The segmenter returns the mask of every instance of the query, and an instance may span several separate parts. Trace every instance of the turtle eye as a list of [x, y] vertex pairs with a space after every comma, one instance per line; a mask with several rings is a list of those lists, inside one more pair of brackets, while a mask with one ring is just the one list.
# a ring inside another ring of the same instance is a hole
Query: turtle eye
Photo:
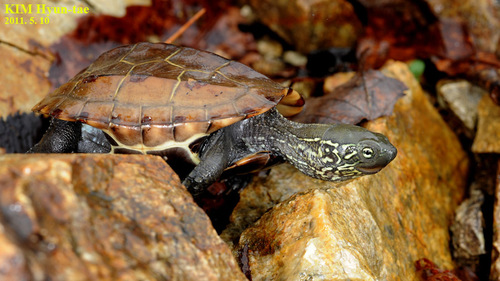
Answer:
[[374, 152], [372, 148], [369, 148], [367, 147], [362, 149], [362, 153], [364, 158], [369, 159], [373, 157], [374, 156]]

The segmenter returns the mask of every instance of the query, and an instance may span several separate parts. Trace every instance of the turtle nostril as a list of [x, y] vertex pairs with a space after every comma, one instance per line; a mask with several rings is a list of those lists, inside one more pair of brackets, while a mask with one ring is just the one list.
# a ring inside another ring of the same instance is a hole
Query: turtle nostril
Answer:
[[396, 157], [397, 153], [397, 149], [393, 146], [386, 150], [386, 151], [389, 157], [388, 162], [392, 161]]

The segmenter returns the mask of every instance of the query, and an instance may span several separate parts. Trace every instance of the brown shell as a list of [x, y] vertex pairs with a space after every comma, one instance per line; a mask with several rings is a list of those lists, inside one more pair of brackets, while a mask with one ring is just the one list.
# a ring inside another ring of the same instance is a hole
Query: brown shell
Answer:
[[299, 112], [303, 102], [297, 93], [286, 88], [244, 65], [208, 52], [161, 43], [139, 43], [113, 49], [103, 54], [93, 63], [68, 82], [51, 93], [34, 107], [33, 111], [68, 121], [80, 121], [101, 129], [110, 135], [121, 146], [127, 146], [135, 149], [138, 144], [143, 151], [149, 147], [155, 149], [169, 142], [188, 142], [238, 121], [263, 113], [276, 105], [286, 95], [290, 93], [287, 104], [296, 110], [289, 111], [290, 115]]

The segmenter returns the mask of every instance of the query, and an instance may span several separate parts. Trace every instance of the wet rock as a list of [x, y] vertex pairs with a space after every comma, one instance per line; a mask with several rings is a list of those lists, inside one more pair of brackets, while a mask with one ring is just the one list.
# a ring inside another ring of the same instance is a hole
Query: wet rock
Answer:
[[12, 155], [0, 155], [0, 249], [0, 280], [246, 280], [227, 246], [217, 235], [208, 218], [194, 202], [171, 169], [158, 157], [131, 155]]
[[500, 153], [500, 142], [498, 141], [500, 138], [500, 106], [496, 105], [488, 95], [483, 96], [478, 105], [478, 118], [477, 131], [472, 147], [472, 151], [475, 153]]
[[[404, 82], [408, 88], [406, 95], [397, 102], [392, 115], [367, 122], [366, 127], [371, 130], [385, 134], [398, 149], [398, 155], [394, 161], [376, 175], [362, 177], [347, 183], [332, 183], [308, 178], [288, 165], [272, 168], [268, 178], [261, 177], [241, 192], [241, 199], [232, 216], [232, 223], [222, 235], [247, 262], [253, 280], [302, 280], [306, 277], [314, 280], [396, 280], [404, 275], [407, 280], [417, 280], [413, 262], [424, 257], [431, 257], [440, 268], [453, 268], [449, 247], [450, 239], [448, 228], [456, 207], [464, 194], [468, 168], [468, 159], [458, 140], [426, 97], [419, 85], [405, 64], [396, 62], [385, 67], [384, 74]], [[253, 224], [259, 218], [258, 222], [238, 236], [247, 227]], [[313, 262], [319, 258], [324, 262]], [[296, 191], [301, 193], [291, 197]], [[267, 214], [260, 218], [268, 210]]]
[[314, 50], [335, 47], [352, 47], [361, 31], [362, 27], [349, 1], [339, 0], [334, 1], [322, 0], [290, 1], [286, 0], [272, 1], [248, 0], [249, 5], [253, 8], [255, 13], [259, 20], [296, 48], [297, 51], [306, 54]]

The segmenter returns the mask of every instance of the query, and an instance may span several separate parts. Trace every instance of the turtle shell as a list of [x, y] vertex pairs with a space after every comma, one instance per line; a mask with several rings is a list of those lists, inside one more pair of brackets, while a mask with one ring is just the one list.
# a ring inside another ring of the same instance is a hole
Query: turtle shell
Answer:
[[271, 80], [263, 75], [240, 63], [229, 60], [209, 52], [162, 43], [140, 43], [116, 48], [104, 53], [92, 64], [34, 106], [33, 111], [68, 121], [79, 121], [102, 130], [111, 138], [112, 145], [143, 153], [153, 153], [177, 147], [188, 146], [197, 140], [221, 128], [242, 120], [262, 113], [283, 102], [278, 108], [285, 116], [299, 113], [304, 102], [299, 94]]

